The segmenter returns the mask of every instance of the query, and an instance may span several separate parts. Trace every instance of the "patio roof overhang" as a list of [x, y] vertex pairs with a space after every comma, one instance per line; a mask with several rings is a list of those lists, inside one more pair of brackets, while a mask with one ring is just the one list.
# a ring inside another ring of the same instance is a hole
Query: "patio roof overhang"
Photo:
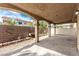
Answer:
[[69, 23], [76, 22], [76, 19], [75, 12], [77, 9], [77, 4], [75, 4], [71, 3], [73, 4], [69, 3], [65, 4], [67, 3], [60, 4], [62, 3], [59, 4], [55, 3], [47, 4], [49, 3], [43, 4], [45, 3], [41, 4], [43, 3], [32, 4], [34, 3], [30, 4], [26, 4], [22, 3], [24, 4], [11, 4], [21, 9], [26, 11], [27, 12], [31, 12], [29, 13], [36, 16], [33, 17], [38, 16], [37, 18], [40, 20], [46, 20], [52, 23], [58, 24], [63, 23]]
[[7, 4], [0, 4], [0, 7], [12, 8], [13, 9], [25, 12], [26, 13], [27, 13], [32, 16], [38, 20], [45, 20], [51, 23], [58, 24], [65, 23], [69, 23], [76, 22], [76, 18], [75, 13], [77, 9], [77, 4], [71, 3], [61, 3], [63, 4], [59, 3], [49, 3], [51, 4], [47, 3], [43, 4], [45, 3], [39, 3], [33, 4], [35, 3], [28, 3], [30, 4], [26, 3], [28, 4], [24, 3], [19, 3], [13, 4], [9, 4], [5, 3]]

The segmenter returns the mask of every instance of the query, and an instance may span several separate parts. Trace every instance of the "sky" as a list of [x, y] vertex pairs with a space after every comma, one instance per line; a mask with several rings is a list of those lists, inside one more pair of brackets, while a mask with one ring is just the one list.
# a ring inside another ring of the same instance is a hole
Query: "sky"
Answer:
[[34, 20], [26, 14], [24, 13], [20, 13], [9, 10], [5, 9], [0, 9], [0, 18], [0, 22], [2, 22], [2, 18], [1, 17], [4, 16], [10, 17], [13, 18], [18, 18], [23, 20], [32, 22]]

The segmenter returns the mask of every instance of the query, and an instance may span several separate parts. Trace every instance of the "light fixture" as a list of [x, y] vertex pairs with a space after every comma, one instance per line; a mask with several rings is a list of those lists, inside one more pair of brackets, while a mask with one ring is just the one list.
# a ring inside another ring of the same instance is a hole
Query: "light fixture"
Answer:
[[75, 15], [78, 15], [79, 14], [79, 10], [76, 10]]

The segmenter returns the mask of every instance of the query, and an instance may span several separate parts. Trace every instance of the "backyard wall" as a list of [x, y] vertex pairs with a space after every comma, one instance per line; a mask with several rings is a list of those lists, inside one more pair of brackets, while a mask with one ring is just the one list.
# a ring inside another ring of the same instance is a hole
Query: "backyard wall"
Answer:
[[29, 33], [34, 32], [34, 29], [30, 27], [22, 26], [14, 26], [4, 25], [0, 25], [0, 43], [3, 43], [11, 41], [16, 40], [19, 38], [22, 38], [20, 39], [27, 37]]
[[[57, 28], [56, 30], [56, 34], [61, 34], [68, 35], [72, 35], [76, 36], [76, 28]], [[53, 34], [54, 29], [53, 28], [51, 30], [53, 36]]]

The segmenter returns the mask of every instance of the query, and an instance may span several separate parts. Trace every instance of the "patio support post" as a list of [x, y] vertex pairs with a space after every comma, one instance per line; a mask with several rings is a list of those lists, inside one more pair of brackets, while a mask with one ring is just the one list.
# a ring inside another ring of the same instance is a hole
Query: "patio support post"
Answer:
[[77, 16], [77, 48], [79, 52], [79, 13]]
[[54, 35], [56, 35], [56, 24], [54, 24]]
[[48, 23], [48, 37], [51, 37], [51, 23]]
[[39, 42], [39, 20], [35, 20], [35, 38], [36, 42]]

